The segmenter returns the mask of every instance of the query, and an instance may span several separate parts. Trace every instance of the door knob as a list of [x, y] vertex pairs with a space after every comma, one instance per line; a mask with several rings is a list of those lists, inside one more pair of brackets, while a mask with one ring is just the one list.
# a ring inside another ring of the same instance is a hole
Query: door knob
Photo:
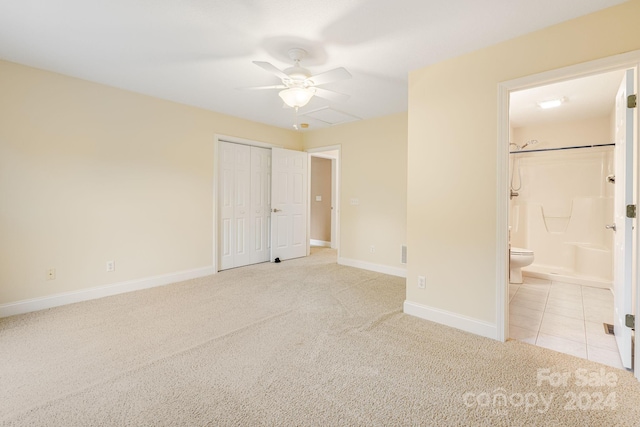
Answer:
[[616, 231], [616, 225], [615, 223], [613, 224], [609, 224], [604, 227], [607, 229], [613, 229], [611, 230]]
[[274, 213], [282, 211], [282, 210], [275, 208], [271, 210], [273, 211], [271, 212], [275, 212]]

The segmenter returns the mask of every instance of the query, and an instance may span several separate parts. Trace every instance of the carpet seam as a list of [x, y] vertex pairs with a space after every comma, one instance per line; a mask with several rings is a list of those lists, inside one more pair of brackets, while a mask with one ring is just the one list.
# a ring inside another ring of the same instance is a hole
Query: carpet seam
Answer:
[[37, 409], [45, 407], [55, 402], [63, 400], [80, 394], [86, 391], [109, 382], [154, 365], [161, 362], [189, 352], [213, 342], [226, 338], [256, 325], [265, 323], [293, 312], [295, 310], [291, 309], [261, 319], [241, 327], [186, 348], [152, 360], [146, 363], [138, 365], [130, 369], [118, 373], [108, 377], [103, 380], [94, 382], [84, 387], [80, 388], [68, 393], [32, 406], [27, 409], [20, 411], [16, 411], [2, 418], [4, 424], [9, 418], [13, 418], [25, 414]]

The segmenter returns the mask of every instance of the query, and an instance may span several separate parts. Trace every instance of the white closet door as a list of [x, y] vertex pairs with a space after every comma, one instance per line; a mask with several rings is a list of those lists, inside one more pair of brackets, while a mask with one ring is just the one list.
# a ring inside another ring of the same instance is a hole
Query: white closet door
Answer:
[[251, 211], [250, 207], [251, 199], [251, 158], [250, 147], [231, 143], [219, 142], [218, 150], [220, 159], [219, 190], [220, 216], [220, 270], [251, 264]]
[[236, 151], [235, 192], [235, 217], [236, 249], [234, 257], [235, 259], [234, 265], [237, 267], [251, 264], [251, 162], [251, 156], [250, 147], [236, 144]]
[[252, 226], [251, 235], [251, 263], [257, 263], [269, 261], [270, 257], [270, 239], [271, 233], [270, 228], [271, 212], [271, 150], [257, 147], [251, 147], [251, 222]]
[[283, 260], [307, 256], [307, 163], [308, 153], [278, 148], [272, 148], [272, 205], [273, 209], [272, 224], [272, 244], [271, 259], [279, 258]]
[[[267, 149], [220, 141], [218, 145], [219, 161], [219, 241], [218, 245], [220, 270], [273, 260], [277, 257], [282, 260], [307, 256], [307, 153], [282, 149]], [[272, 215], [272, 205], [278, 211]]]
[[234, 225], [234, 199], [235, 177], [235, 152], [234, 145], [226, 142], [219, 142], [218, 146], [219, 164], [219, 188], [218, 195], [219, 213], [220, 217], [219, 222], [219, 242], [218, 246], [219, 256], [219, 269], [222, 270], [234, 267], [235, 240]]

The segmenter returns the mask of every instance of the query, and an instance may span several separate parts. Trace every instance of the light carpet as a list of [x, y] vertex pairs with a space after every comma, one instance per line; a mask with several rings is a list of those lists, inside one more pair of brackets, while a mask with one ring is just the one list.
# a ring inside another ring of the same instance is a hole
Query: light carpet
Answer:
[[275, 264], [267, 263], [222, 272], [217, 275], [8, 318], [0, 319], [0, 425], [92, 426], [201, 425], [230, 426], [278, 425], [287, 426], [418, 426], [636, 426], [640, 424], [640, 386], [631, 373], [515, 341], [500, 343], [403, 314], [404, 279], [337, 265], [335, 250], [315, 249], [310, 257]]

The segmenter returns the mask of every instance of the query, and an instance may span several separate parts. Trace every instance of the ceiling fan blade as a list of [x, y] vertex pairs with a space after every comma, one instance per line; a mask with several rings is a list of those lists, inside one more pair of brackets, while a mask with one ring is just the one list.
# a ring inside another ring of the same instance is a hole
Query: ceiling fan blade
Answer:
[[332, 82], [351, 78], [352, 76], [345, 68], [342, 67], [334, 69], [309, 77], [306, 81], [312, 81], [314, 85], [320, 85]]
[[256, 90], [275, 89], [285, 89], [288, 87], [284, 85], [271, 85], [269, 86], [262, 86], [248, 87], [244, 87], [238, 88], [236, 89], [243, 90]]
[[276, 67], [270, 63], [261, 61], [252, 61], [254, 64], [275, 75], [281, 79], [289, 79], [289, 76], [281, 70]]
[[349, 99], [349, 95], [344, 94], [325, 89], [321, 88], [315, 87], [315, 95], [333, 102], [344, 102]]

